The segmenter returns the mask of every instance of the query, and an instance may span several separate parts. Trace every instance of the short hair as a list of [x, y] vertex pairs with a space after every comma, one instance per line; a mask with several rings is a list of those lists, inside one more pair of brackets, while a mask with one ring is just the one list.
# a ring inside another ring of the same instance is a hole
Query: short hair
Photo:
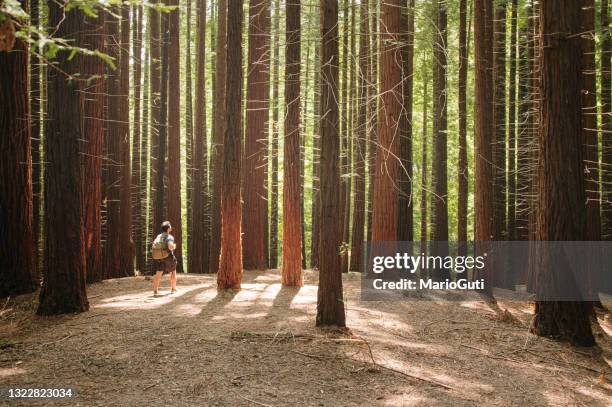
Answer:
[[168, 221], [164, 221], [161, 225], [161, 227], [163, 232], [167, 232], [171, 227], [171, 223]]

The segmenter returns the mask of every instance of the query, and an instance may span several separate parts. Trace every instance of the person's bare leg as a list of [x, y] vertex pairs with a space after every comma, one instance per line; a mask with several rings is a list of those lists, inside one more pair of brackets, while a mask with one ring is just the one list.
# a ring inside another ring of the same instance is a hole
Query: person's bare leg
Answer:
[[153, 281], [153, 288], [154, 294], [158, 294], [158, 290], [163, 272], [161, 271], [157, 271]]
[[171, 272], [170, 277], [171, 292], [175, 292], [176, 290], [176, 285], [177, 279], [176, 270], [175, 270]]

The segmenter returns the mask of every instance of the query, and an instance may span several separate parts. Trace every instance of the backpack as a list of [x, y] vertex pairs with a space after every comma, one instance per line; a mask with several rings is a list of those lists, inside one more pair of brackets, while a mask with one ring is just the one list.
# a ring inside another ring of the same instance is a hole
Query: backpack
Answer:
[[168, 249], [167, 238], [167, 233], [160, 233], [154, 240], [152, 244], [152, 258], [155, 260], [160, 260], [164, 259], [169, 256], [170, 253]]

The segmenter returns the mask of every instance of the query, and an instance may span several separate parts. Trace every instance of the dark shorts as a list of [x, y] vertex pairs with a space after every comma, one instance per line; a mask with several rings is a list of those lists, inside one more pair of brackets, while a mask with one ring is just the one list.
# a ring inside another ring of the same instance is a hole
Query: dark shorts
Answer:
[[164, 273], [168, 273], [176, 271], [177, 261], [174, 255], [170, 255], [164, 259], [158, 260], [153, 260], [153, 273], [160, 271]]

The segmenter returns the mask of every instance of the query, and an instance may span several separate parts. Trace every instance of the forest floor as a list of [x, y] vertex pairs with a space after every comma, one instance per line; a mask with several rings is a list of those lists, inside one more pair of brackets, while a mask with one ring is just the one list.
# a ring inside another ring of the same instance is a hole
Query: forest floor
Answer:
[[583, 350], [528, 334], [533, 304], [517, 300], [499, 300], [497, 307], [478, 300], [454, 301], [360, 301], [360, 275], [344, 275], [348, 331], [315, 328], [317, 273], [306, 271], [304, 288], [281, 288], [278, 272], [245, 272], [243, 289], [236, 293], [216, 291], [214, 275], [179, 275], [179, 292], [170, 296], [165, 276], [161, 295], [154, 298], [144, 277], [109, 280], [89, 286], [91, 310], [87, 313], [44, 318], [35, 316], [37, 295], [25, 295], [0, 303], [0, 387], [73, 387], [77, 396], [69, 401], [12, 401], [0, 399], [0, 405], [162, 406], [173, 405], [232, 406], [469, 406], [473, 405], [496, 406], [599, 406], [609, 405], [612, 398], [612, 340], [612, 318], [600, 314], [594, 327], [599, 347]]

